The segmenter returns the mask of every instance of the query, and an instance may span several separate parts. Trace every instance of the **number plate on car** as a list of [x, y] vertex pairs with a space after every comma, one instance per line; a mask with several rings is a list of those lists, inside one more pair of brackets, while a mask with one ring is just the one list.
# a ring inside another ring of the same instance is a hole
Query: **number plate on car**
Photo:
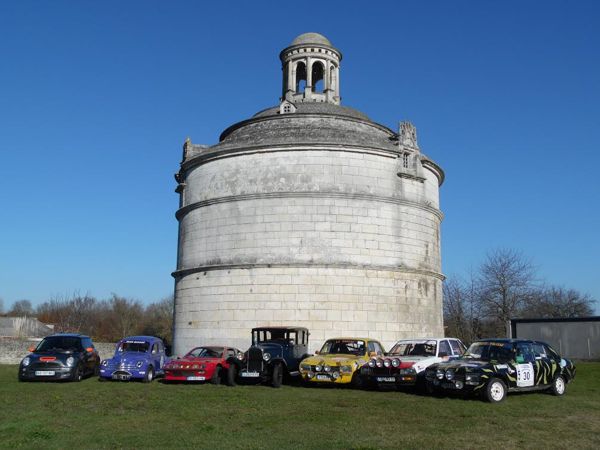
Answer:
[[261, 375], [257, 372], [241, 372], [240, 376], [241, 375], [243, 377], [258, 377]]
[[377, 377], [377, 381], [380, 382], [394, 382], [396, 381], [394, 377]]
[[189, 376], [188, 375], [187, 380], [192, 381], [204, 381], [207, 379], [203, 376]]
[[317, 380], [330, 380], [330, 377], [327, 375], [321, 375], [321, 374], [316, 376]]
[[38, 376], [53, 376], [55, 375], [55, 371], [35, 371], [35, 375]]
[[113, 374], [112, 377], [112, 379], [119, 380], [128, 380], [132, 377], [130, 375], [124, 374]]

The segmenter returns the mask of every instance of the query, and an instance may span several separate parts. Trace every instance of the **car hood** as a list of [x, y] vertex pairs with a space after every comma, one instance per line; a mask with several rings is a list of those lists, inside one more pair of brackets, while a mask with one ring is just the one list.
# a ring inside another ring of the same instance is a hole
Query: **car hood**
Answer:
[[423, 370], [433, 364], [443, 362], [442, 358], [434, 356], [406, 356], [402, 357], [390, 355], [388, 358], [397, 358], [400, 360], [400, 364], [399, 369], [414, 368], [417, 373]]
[[260, 343], [255, 346], [256, 347], [260, 348], [265, 352], [269, 352], [272, 356], [281, 354], [283, 351], [283, 345], [275, 343], [270, 342], [266, 342], [264, 343]]
[[174, 364], [203, 364], [207, 365], [212, 364], [217, 364], [223, 360], [220, 358], [208, 357], [184, 357], [179, 359], [170, 361]]
[[322, 365], [326, 364], [332, 366], [351, 365], [354, 363], [358, 363], [359, 366], [364, 364], [368, 362], [368, 358], [364, 355], [360, 355], [358, 356], [354, 355], [340, 354], [332, 354], [330, 355], [317, 355], [309, 357], [303, 360], [302, 364], [318, 365]]
[[146, 361], [151, 358], [149, 354], [138, 352], [125, 352], [114, 355], [111, 361], [116, 364], [123, 363], [135, 363], [141, 361]]
[[446, 370], [450, 369], [454, 369], [456, 370], [462, 368], [477, 369], [481, 369], [492, 364], [488, 361], [472, 359], [462, 359], [458, 360], [438, 363], [434, 367]]

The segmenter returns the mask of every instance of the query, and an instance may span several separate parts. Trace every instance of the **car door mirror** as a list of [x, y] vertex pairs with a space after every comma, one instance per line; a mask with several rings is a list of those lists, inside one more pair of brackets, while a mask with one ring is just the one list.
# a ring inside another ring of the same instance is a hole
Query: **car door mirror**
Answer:
[[316, 350], [315, 353], [315, 355], [319, 355], [320, 354], [319, 350]]

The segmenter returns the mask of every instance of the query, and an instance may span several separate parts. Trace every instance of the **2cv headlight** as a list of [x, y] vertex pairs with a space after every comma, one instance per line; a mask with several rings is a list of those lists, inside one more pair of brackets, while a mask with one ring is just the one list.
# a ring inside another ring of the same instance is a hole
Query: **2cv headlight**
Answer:
[[263, 355], [263, 359], [266, 363], [267, 362], [271, 359], [271, 357], [270, 353], [266, 352]]

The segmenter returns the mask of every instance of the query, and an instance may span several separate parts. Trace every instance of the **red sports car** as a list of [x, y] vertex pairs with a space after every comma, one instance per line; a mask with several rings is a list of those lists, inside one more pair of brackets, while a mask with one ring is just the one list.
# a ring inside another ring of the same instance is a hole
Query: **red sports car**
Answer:
[[236, 348], [216, 346], [195, 347], [182, 358], [172, 360], [165, 365], [164, 370], [165, 374], [164, 381], [184, 381], [189, 382], [194, 381], [209, 381], [213, 384], [220, 384], [222, 381], [231, 386], [235, 385], [235, 381], [237, 373], [237, 363], [244, 354]]

